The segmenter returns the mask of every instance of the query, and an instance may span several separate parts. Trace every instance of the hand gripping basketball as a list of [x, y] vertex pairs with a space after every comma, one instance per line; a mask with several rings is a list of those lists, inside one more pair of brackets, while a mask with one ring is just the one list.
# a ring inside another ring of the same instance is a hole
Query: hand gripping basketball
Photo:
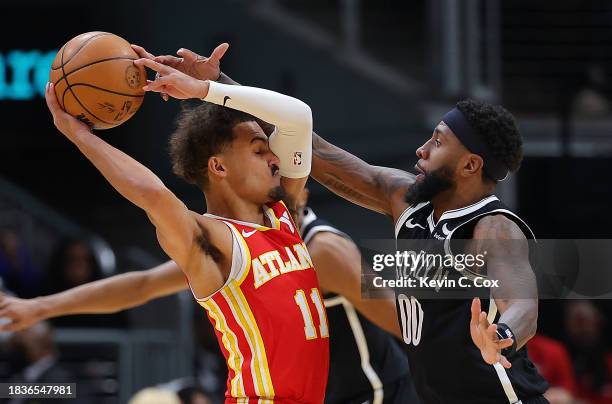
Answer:
[[91, 132], [91, 128], [83, 122], [62, 110], [57, 100], [53, 83], [48, 82], [45, 91], [45, 97], [47, 105], [52, 115], [54, 124], [58, 130], [68, 138], [72, 138], [82, 131]]
[[165, 93], [172, 97], [177, 99], [204, 98], [208, 92], [208, 82], [196, 79], [175, 69], [147, 58], [142, 58], [133, 62], [138, 66], [145, 66], [159, 73], [155, 81], [147, 80], [147, 85], [143, 87], [143, 90], [161, 93]]

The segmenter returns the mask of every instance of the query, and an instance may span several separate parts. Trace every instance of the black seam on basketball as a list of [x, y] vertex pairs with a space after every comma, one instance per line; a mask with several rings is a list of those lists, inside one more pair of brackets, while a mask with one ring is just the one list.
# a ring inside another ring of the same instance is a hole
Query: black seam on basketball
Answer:
[[[113, 126], [113, 123], [107, 122], [101, 119], [94, 114], [89, 111], [81, 102], [73, 91], [68, 79], [65, 74], [65, 70], [64, 68], [65, 64], [63, 59], [64, 57], [64, 52], [65, 46], [62, 50], [61, 59], [62, 64], [61, 66], [63, 78], [64, 78], [66, 82], [67, 88], [62, 97], [63, 107], [64, 111], [66, 111], [64, 100], [66, 91], [69, 90], [79, 105], [88, 113], [92, 116], [100, 121]], [[90, 42], [88, 40], [86, 43]], [[92, 37], [90, 40], [94, 38]]]
[[85, 111], [98, 120], [104, 123], [111, 125], [116, 125], [116, 123], [109, 122], [102, 119], [97, 116], [88, 110], [75, 95], [71, 88], [70, 87], [70, 91], [74, 98]]
[[60, 66], [59, 66], [55, 68], [51, 67], [51, 70], [56, 70], [60, 68], [61, 68], [64, 72], [63, 67], [73, 59], [89, 42], [96, 38], [107, 35], [112, 35], [111, 33], [103, 32], [100, 33], [95, 35], [89, 38], [88, 40], [81, 44], [81, 45], [65, 63], [64, 62], [63, 58], [65, 46], [62, 49], [62, 55], [61, 62]]
[[143, 95], [135, 95], [124, 93], [119, 92], [92, 85], [87, 83], [73, 83], [75, 84], [70, 84], [69, 87], [70, 88], [78, 86], [84, 86], [93, 88], [101, 91], [108, 92], [113, 94], [135, 98], [140, 98], [144, 97], [144, 93]]
[[112, 57], [114, 58], [110, 58], [98, 60], [81, 66], [73, 70], [66, 73], [58, 80], [53, 84], [56, 85], [62, 81], [64, 79], [71, 74], [80, 70], [86, 67], [88, 67], [94, 65], [98, 63], [115, 60], [137, 60], [136, 58], [124, 57]]

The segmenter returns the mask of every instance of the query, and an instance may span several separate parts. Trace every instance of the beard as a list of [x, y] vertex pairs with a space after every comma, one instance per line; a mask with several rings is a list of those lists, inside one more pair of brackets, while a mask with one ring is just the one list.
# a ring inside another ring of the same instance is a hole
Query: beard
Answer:
[[275, 187], [274, 187], [270, 190], [268, 194], [269, 202], [276, 202], [280, 201], [284, 199], [286, 195], [285, 189], [281, 186], [280, 185]]
[[448, 168], [443, 167], [426, 174], [421, 182], [415, 182], [408, 191], [405, 196], [405, 201], [411, 205], [429, 201], [442, 192], [451, 188], [454, 184], [451, 172]]

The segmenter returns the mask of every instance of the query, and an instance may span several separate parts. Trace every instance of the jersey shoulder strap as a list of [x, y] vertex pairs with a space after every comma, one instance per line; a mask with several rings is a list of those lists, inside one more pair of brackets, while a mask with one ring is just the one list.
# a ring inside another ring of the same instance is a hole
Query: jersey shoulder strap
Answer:
[[301, 227], [302, 237], [305, 243], [308, 244], [311, 239], [318, 233], [323, 232], [330, 232], [341, 236], [350, 240], [350, 236], [338, 229], [325, 220], [318, 218], [312, 209], [308, 207], [305, 208], [304, 216]]

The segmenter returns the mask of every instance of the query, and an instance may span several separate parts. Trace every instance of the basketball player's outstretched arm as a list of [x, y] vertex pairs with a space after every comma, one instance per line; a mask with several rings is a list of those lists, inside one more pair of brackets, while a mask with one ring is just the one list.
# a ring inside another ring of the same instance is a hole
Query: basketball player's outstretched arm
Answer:
[[402, 338], [397, 318], [395, 300], [392, 292], [389, 298], [371, 299], [362, 299], [361, 292], [361, 255], [356, 245], [346, 238], [330, 232], [322, 232], [317, 234], [309, 241], [307, 246], [313, 261], [313, 266], [316, 270], [320, 286], [323, 290], [333, 292], [343, 296], [363, 315], [376, 325], [398, 338]]
[[[498, 288], [492, 288], [492, 294], [500, 314], [498, 324], [502, 323], [509, 327], [516, 341], [516, 349], [520, 349], [535, 335], [537, 328], [538, 306], [538, 298], [537, 285], [534, 273], [529, 262], [529, 245], [523, 233], [516, 223], [502, 215], [492, 215], [481, 218], [474, 228], [474, 238], [472, 242], [477, 253], [486, 253], [486, 261], [489, 280], [499, 280]], [[498, 340], [497, 332], [497, 326], [488, 322], [486, 313], [481, 311], [479, 299], [475, 299], [472, 305], [472, 312], [471, 331], [473, 340], [480, 349], [486, 362], [493, 363], [500, 361], [505, 367], [509, 367], [509, 362], [501, 354], [500, 350], [512, 345], [512, 339]]]
[[188, 209], [163, 183], [154, 173], [137, 161], [93, 134], [87, 126], [62, 110], [58, 104], [52, 83], [48, 83], [46, 91], [46, 100], [55, 125], [92, 163], [118, 192], [132, 203], [144, 210], [155, 227], [159, 243], [166, 253], [176, 262], [186, 275], [195, 293], [201, 296], [206, 296], [219, 288], [224, 282], [221, 271], [229, 268], [229, 264], [220, 267], [221, 263], [226, 264], [226, 257], [231, 256], [231, 235], [226, 226], [219, 222], [204, 218]]
[[51, 318], [69, 315], [112, 313], [142, 305], [151, 300], [176, 293], [188, 288], [184, 275], [173, 261], [169, 261], [156, 267], [147, 270], [128, 272], [75, 287], [55, 294], [29, 299], [23, 299], [0, 294], [0, 318], [8, 318], [12, 322], [0, 324], [0, 332], [17, 331], [29, 327], [37, 322]]
[[402, 170], [372, 165], [344, 150], [328, 142], [316, 134], [313, 134], [313, 163], [311, 176], [334, 193], [358, 205], [396, 219], [409, 206], [405, 200], [405, 195], [410, 186], [414, 183], [415, 176]]
[[[408, 205], [404, 199], [407, 190], [414, 182], [414, 175], [401, 170], [371, 165], [325, 140], [313, 132], [313, 155], [311, 176], [336, 194], [356, 204], [397, 219]], [[141, 58], [147, 58], [171, 67], [200, 80], [215, 80], [221, 83], [235, 85], [239, 84], [220, 71], [220, 60], [230, 46], [226, 43], [222, 43], [214, 49], [210, 57], [203, 57], [187, 49], [182, 48], [177, 52], [178, 57], [170, 55], [154, 56], [138, 45], [133, 45], [134, 50], [138, 53]]]

